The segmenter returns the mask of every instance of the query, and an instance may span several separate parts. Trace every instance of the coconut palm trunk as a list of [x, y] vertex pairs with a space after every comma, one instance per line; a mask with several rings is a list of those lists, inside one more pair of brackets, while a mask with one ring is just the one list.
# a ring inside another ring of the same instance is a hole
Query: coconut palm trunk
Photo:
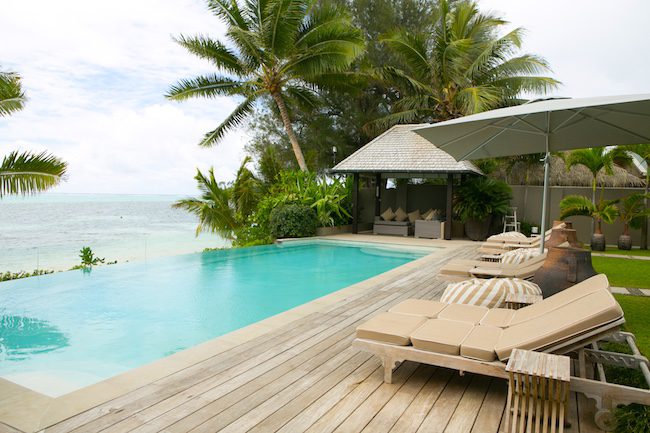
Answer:
[[286, 131], [290, 141], [297, 163], [302, 171], [308, 171], [304, 156], [291, 122], [286, 104], [282, 96], [279, 92], [273, 92], [271, 95], [277, 106]]

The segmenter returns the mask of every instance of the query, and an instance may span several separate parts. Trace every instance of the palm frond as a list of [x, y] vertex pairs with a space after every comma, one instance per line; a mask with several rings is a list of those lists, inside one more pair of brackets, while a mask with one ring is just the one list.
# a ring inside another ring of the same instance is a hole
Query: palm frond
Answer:
[[591, 200], [584, 196], [578, 195], [570, 195], [565, 197], [561, 200], [559, 205], [560, 209], [560, 219], [564, 219], [571, 216], [591, 216], [595, 209], [595, 207]]
[[0, 117], [4, 117], [22, 109], [23, 109], [26, 98], [21, 86], [21, 80], [19, 75], [11, 72], [6, 72], [0, 71]]
[[254, 103], [257, 98], [257, 95], [250, 96], [252, 97], [247, 98], [216, 128], [205, 135], [199, 144], [201, 147], [210, 147], [218, 143], [223, 138], [226, 133], [240, 125], [243, 120], [253, 111]]
[[172, 86], [165, 96], [170, 99], [180, 101], [195, 97], [214, 98], [220, 96], [229, 96], [241, 94], [246, 90], [246, 85], [240, 81], [226, 77], [217, 75], [210, 75], [208, 76], [199, 76], [194, 78], [181, 80], [176, 85]]
[[4, 157], [0, 166], [0, 198], [6, 195], [30, 194], [47, 190], [57, 185], [65, 178], [67, 170], [67, 163], [56, 157], [46, 152], [36, 154], [28, 152], [22, 152], [14, 151]]
[[425, 33], [415, 34], [411, 34], [407, 32], [396, 32], [380, 38], [380, 41], [387, 45], [404, 60], [405, 65], [409, 70], [413, 72], [418, 81], [424, 81], [431, 78], [431, 66], [429, 62], [429, 55], [427, 51], [427, 37]]
[[264, 46], [278, 57], [283, 57], [294, 45], [296, 37], [307, 12], [308, 3], [303, 0], [271, 0], [267, 3], [261, 34]]
[[242, 13], [237, 0], [208, 0], [208, 8], [231, 27], [238, 27], [244, 30], [249, 30], [249, 24]]
[[175, 42], [182, 46], [192, 53], [203, 59], [208, 60], [218, 68], [224, 71], [237, 75], [243, 74], [245, 69], [240, 62], [235, 53], [219, 41], [215, 41], [206, 36], [202, 35], [191, 37], [181, 35], [177, 38], [174, 38]]

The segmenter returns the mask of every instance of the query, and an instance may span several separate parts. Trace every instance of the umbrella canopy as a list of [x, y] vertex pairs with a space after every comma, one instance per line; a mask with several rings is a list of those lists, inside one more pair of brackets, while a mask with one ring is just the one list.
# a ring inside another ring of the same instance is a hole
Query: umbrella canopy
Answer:
[[[546, 228], [546, 213], [550, 152], [591, 147], [650, 142], [650, 93], [641, 95], [613, 96], [588, 98], [539, 100], [518, 106], [494, 110], [447, 121], [416, 129], [416, 132], [458, 160], [470, 160], [493, 157], [545, 152], [544, 200], [542, 214], [542, 234]], [[544, 248], [543, 238], [540, 247]]]

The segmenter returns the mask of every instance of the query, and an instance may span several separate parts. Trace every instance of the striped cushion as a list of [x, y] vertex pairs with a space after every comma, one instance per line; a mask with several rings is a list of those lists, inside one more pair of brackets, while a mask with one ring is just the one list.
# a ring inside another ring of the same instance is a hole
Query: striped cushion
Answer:
[[514, 231], [509, 231], [511, 232], [506, 232], [491, 236], [487, 240], [488, 242], [492, 241], [495, 242], [497, 241], [510, 242], [514, 240], [527, 239], [527, 236], [522, 233]]
[[492, 308], [500, 307], [505, 304], [505, 300], [508, 294], [513, 293], [534, 294], [541, 295], [541, 289], [534, 283], [524, 280], [513, 278], [503, 278], [481, 279], [474, 278], [460, 282], [449, 284], [445, 290], [440, 301], [449, 304], [467, 304]]
[[503, 253], [500, 260], [501, 263], [518, 264], [522, 263], [532, 258], [540, 255], [540, 251], [539, 248], [531, 247], [533, 248], [519, 248]]

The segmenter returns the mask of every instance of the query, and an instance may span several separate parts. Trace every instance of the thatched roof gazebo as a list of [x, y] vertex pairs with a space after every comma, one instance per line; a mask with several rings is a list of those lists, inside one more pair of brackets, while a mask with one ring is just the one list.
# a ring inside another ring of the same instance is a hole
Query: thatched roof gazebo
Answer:
[[[463, 175], [484, 175], [473, 163], [466, 161], [458, 161], [413, 131], [418, 128], [429, 124], [410, 124], [408, 125], [396, 125], [376, 138], [336, 165], [331, 171], [333, 173], [352, 174], [354, 179], [353, 196], [353, 232], [358, 233], [358, 199], [359, 179], [360, 175], [373, 176], [375, 180], [375, 185], [379, 186], [382, 178], [392, 178], [401, 179], [418, 178], [422, 179], [435, 178], [447, 178], [446, 215], [451, 216], [452, 212], [453, 180], [455, 176], [459, 177]], [[375, 215], [379, 215], [381, 207], [381, 188], [377, 187], [375, 195]], [[451, 239], [451, 224], [445, 224], [445, 239]]]

